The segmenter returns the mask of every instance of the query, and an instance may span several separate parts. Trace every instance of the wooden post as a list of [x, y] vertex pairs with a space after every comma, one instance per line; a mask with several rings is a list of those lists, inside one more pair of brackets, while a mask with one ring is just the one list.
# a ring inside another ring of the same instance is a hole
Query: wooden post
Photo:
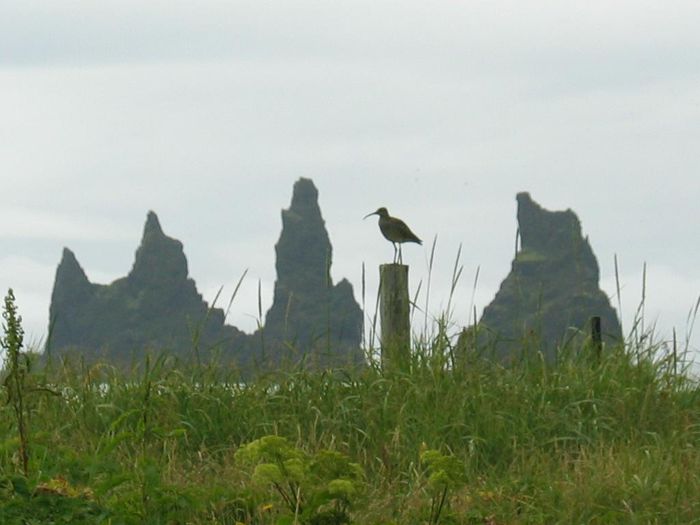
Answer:
[[591, 339], [596, 360], [600, 360], [601, 355], [602, 351], [602, 339], [601, 320], [601, 316], [592, 316], [591, 319]]
[[380, 305], [381, 327], [381, 359], [383, 368], [390, 368], [407, 369], [410, 355], [410, 306], [408, 290], [408, 266], [400, 264], [385, 264], [380, 266]]

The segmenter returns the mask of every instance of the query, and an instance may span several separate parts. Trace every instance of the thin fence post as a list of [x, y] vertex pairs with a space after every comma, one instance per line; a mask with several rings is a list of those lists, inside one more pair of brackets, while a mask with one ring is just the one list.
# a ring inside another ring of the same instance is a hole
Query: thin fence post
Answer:
[[405, 369], [408, 367], [410, 352], [410, 306], [408, 290], [408, 266], [401, 264], [382, 264], [380, 268], [380, 305], [381, 327], [381, 360], [383, 368]]
[[591, 339], [596, 360], [600, 360], [602, 352], [602, 340], [601, 317], [599, 316], [592, 316], [591, 319]]

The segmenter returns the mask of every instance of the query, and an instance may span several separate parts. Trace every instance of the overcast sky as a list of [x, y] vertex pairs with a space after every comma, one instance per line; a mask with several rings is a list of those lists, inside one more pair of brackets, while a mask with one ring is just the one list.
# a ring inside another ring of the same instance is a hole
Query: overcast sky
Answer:
[[[393, 248], [380, 235], [375, 222], [361, 218], [381, 205], [404, 220], [426, 241], [424, 247], [406, 245], [404, 261], [411, 265], [411, 286], [426, 278], [431, 239], [438, 237], [429, 311], [433, 316], [446, 306], [452, 268], [460, 244], [464, 269], [454, 302], [456, 323], [467, 322], [476, 270], [481, 267], [474, 301], [480, 315], [509, 271], [516, 235], [516, 192], [526, 190], [547, 209], [574, 209], [599, 261], [602, 285], [616, 307], [613, 256], [619, 256], [623, 329], [627, 331], [640, 300], [643, 264], [647, 262], [646, 321], [664, 339], [675, 326], [682, 341], [688, 328], [687, 315], [700, 296], [700, 245], [697, 208], [700, 190], [700, 1], [683, 1], [332, 1], [50, 1], [2, 0], [0, 10], [0, 291], [13, 286], [29, 342], [45, 336], [54, 274], [64, 246], [71, 247], [92, 282], [107, 283], [129, 272], [148, 209], [157, 212], [165, 233], [183, 241], [191, 275], [208, 301], [223, 284], [226, 299], [245, 268], [249, 270], [228, 322], [251, 332], [257, 315], [257, 282], [261, 279], [264, 309], [271, 304], [274, 279], [274, 245], [281, 229], [280, 210], [289, 206], [293, 182], [301, 176], [313, 178], [334, 249], [333, 278], [348, 277], [360, 302], [362, 263], [368, 270], [368, 306], [373, 304], [379, 263], [390, 261]], [[700, 347], [697, 333], [690, 344]]]

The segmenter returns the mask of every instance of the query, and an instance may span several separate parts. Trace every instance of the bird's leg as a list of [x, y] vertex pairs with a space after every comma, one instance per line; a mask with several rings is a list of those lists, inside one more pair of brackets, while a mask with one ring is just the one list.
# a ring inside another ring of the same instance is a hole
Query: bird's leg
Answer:
[[399, 264], [403, 264], [402, 260], [402, 256], [401, 243], [399, 243], [399, 260], [398, 258]]
[[392, 244], [394, 248], [394, 254], [393, 263], [395, 264], [397, 261], [397, 250], [396, 243], [392, 241]]

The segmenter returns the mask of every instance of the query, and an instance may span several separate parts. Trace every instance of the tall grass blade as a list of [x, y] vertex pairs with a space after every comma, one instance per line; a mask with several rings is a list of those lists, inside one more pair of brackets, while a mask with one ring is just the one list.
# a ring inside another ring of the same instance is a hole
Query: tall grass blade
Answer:
[[624, 334], [623, 323], [623, 317], [621, 297], [621, 291], [619, 270], [617, 254], [614, 254], [614, 268], [616, 288], [616, 292], [618, 307], [618, 313], [619, 321], [621, 328], [623, 334]]
[[462, 249], [462, 245], [460, 242], [458, 249], [453, 268], [451, 279], [450, 288], [447, 305], [446, 312], [446, 320], [447, 324], [452, 318], [453, 313], [452, 310], [452, 302], [456, 288], [457, 286], [463, 270], [463, 267], [460, 263], [461, 253]]
[[224, 321], [228, 317], [230, 310], [235, 299], [239, 291], [240, 287], [248, 272], [248, 268], [246, 268], [238, 280], [231, 296], [227, 305], [224, 316]]

